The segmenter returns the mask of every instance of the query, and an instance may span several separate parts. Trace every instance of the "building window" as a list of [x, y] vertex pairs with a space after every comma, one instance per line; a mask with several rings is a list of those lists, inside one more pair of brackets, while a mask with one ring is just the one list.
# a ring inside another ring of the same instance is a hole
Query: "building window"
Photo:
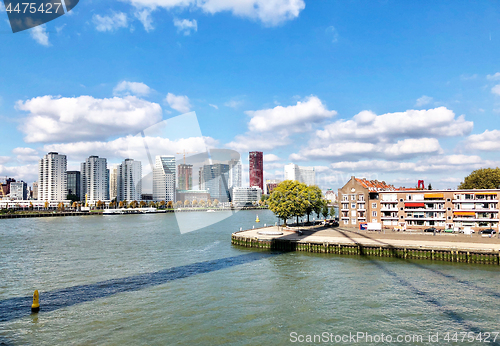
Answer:
[[355, 195], [351, 195], [351, 201], [355, 201], [356, 200], [356, 196]]
[[364, 195], [361, 195], [360, 193], [358, 201], [359, 200], [360, 201], [364, 201]]
[[355, 225], [356, 224], [356, 220], [354, 219], [352, 219], [351, 222], [351, 224]]
[[372, 222], [375, 223], [377, 222], [377, 219], [372, 219]]
[[448, 216], [448, 220], [451, 220], [451, 216]]
[[447, 198], [447, 202], [451, 202], [451, 199], [449, 198]]
[[407, 200], [411, 200], [412, 199], [412, 195], [411, 194], [407, 194], [406, 197]]
[[372, 203], [372, 208], [377, 208], [377, 204], [376, 203]]
[[347, 195], [343, 195], [343, 197], [342, 195], [343, 201], [348, 201], [348, 196]]
[[345, 226], [346, 225], [348, 224], [348, 220], [346, 218], [344, 221]]
[[451, 208], [449, 207], [446, 209], [449, 211], [451, 211]]
[[402, 219], [404, 219], [404, 216], [402, 215], [399, 217]]
[[402, 207], [399, 209], [402, 211], [405, 209]]
[[377, 215], [377, 211], [372, 211], [372, 217], [376, 217]]
[[352, 203], [351, 206], [352, 209], [355, 209], [356, 208], [356, 204], [354, 203]]
[[351, 211], [351, 216], [354, 217], [356, 217], [356, 211], [354, 210]]
[[398, 200], [401, 202], [403, 202], [403, 199]]

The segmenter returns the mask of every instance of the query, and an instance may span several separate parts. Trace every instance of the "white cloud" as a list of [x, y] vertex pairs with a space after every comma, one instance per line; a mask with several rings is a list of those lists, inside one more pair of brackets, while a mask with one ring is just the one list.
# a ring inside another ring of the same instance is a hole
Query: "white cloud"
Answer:
[[28, 183], [38, 180], [38, 164], [27, 164], [29, 165], [17, 166], [6, 166], [0, 165], [0, 176], [6, 176], [11, 177], [17, 180], [23, 180]]
[[233, 99], [224, 103], [224, 106], [236, 109], [243, 105], [244, 101], [242, 100]]
[[498, 84], [494, 86], [491, 90], [492, 93], [498, 95], [500, 95], [500, 84]]
[[487, 79], [490, 80], [500, 80], [500, 72], [498, 72], [492, 75], [487, 75]]
[[265, 154], [263, 158], [264, 162], [268, 163], [269, 162], [281, 161], [281, 158], [274, 154]]
[[34, 149], [30, 148], [22, 147], [18, 147], [12, 150], [13, 155], [14, 154], [19, 155], [38, 155], [38, 151]]
[[177, 29], [177, 32], [181, 32], [186, 36], [190, 35], [192, 31], [196, 33], [198, 28], [197, 26], [197, 22], [195, 19], [191, 20], [185, 19], [179, 20], [181, 19], [174, 18], [174, 25]]
[[213, 104], [210, 104], [208, 105], [218, 110], [220, 108], [218, 106]]
[[103, 32], [108, 31], [113, 31], [123, 27], [128, 27], [128, 22], [127, 15], [122, 12], [117, 12], [119, 13], [114, 13], [110, 16], [101, 16], [97, 14], [93, 14], [92, 20], [96, 27], [96, 30]]
[[487, 130], [480, 134], [471, 135], [465, 140], [466, 145], [469, 149], [485, 151], [500, 151], [500, 130]]
[[339, 36], [337, 31], [334, 26], [329, 26], [325, 31], [328, 36], [329, 36], [333, 43], [337, 42], [338, 40], [338, 36]]
[[332, 143], [326, 146], [307, 148], [303, 149], [297, 154], [290, 155], [290, 159], [294, 161], [303, 161], [317, 159], [333, 159], [346, 156], [351, 157], [382, 157], [390, 159], [401, 158], [408, 158], [425, 154], [436, 154], [442, 152], [438, 139], [432, 138], [421, 138], [419, 139], [404, 139], [392, 144], [383, 142], [374, 144], [365, 142], [344, 142]]
[[473, 129], [473, 122], [465, 120], [464, 114], [456, 118], [454, 112], [444, 107], [438, 107], [438, 108], [426, 110], [408, 110], [404, 112], [387, 113], [382, 115], [376, 115], [370, 111], [364, 111], [353, 117], [353, 120], [341, 120], [325, 126], [324, 130], [320, 130], [316, 133], [320, 141], [331, 140], [339, 141], [341, 139], [353, 140], [358, 139], [374, 143], [381, 139], [404, 137], [450, 137], [467, 135]]
[[249, 134], [243, 135], [237, 135], [234, 140], [226, 145], [227, 147], [235, 150], [240, 152], [258, 150], [265, 151], [269, 151], [277, 147], [289, 145], [291, 142], [285, 135], [285, 137], [277, 135], [272, 136], [268, 136]]
[[46, 30], [45, 25], [41, 25], [31, 28], [30, 30], [30, 34], [33, 39], [40, 44], [46, 46], [50, 46], [49, 37], [49, 35]]
[[273, 26], [298, 17], [300, 13], [305, 7], [304, 0], [204, 0], [127, 0], [133, 5], [138, 8], [145, 8], [155, 9], [159, 7], [170, 9], [176, 8], [181, 9], [187, 8], [194, 9], [200, 9], [207, 13], [213, 14], [221, 12], [230, 12], [236, 16], [249, 18], [261, 21], [264, 25]]
[[152, 10], [147, 8], [143, 8], [145, 9], [138, 10], [134, 13], [135, 17], [142, 23], [146, 32], [150, 32], [150, 31], [154, 30], [154, 28], [152, 24], [153, 21], [151, 15]]
[[303, 102], [298, 101], [296, 105], [284, 107], [282, 106], [277, 106], [271, 109], [266, 109], [254, 111], [246, 111], [245, 113], [251, 117], [251, 119], [248, 125], [250, 131], [264, 132], [277, 131], [289, 133], [292, 132], [301, 132], [310, 130], [312, 124], [321, 122], [336, 115], [336, 111], [328, 111], [319, 98], [315, 96], [311, 96], [306, 98]]
[[429, 104], [433, 101], [433, 98], [425, 95], [421, 96], [423, 97], [418, 98], [416, 102], [415, 107], [419, 107], [419, 108]]
[[168, 93], [166, 99], [167, 103], [169, 104], [171, 108], [176, 110], [182, 113], [186, 113], [190, 111], [191, 107], [192, 107], [187, 96], [177, 96], [171, 93]]
[[8, 156], [0, 156], [0, 164], [3, 164], [8, 162], [12, 159]]
[[43, 148], [45, 152], [49, 152], [53, 151], [65, 154], [70, 159], [74, 161], [81, 161], [90, 155], [96, 155], [107, 158], [110, 162], [113, 161], [118, 162], [126, 158], [131, 158], [142, 162], [144, 172], [144, 166], [149, 163], [148, 152], [145, 148], [145, 142], [153, 160], [156, 155], [173, 155], [184, 150], [188, 152], [204, 153], [207, 147], [212, 147], [217, 145], [217, 141], [209, 137], [196, 137], [184, 138], [173, 140], [164, 137], [144, 136], [128, 136], [115, 139], [111, 141], [91, 141], [45, 145]]
[[118, 83], [116, 87], [113, 89], [113, 93], [115, 96], [122, 95], [129, 95], [133, 94], [141, 96], [145, 96], [149, 94], [151, 90], [146, 84], [140, 82], [136, 82], [123, 81], [119, 83]]
[[129, 133], [136, 133], [160, 121], [162, 117], [161, 107], [157, 104], [146, 101], [133, 96], [127, 96], [123, 98], [116, 97], [107, 99], [96, 99], [90, 96], [83, 96], [71, 98], [66, 98], [50, 96], [41, 96], [23, 102], [19, 100], [16, 105], [17, 109], [30, 112], [19, 129], [26, 134], [24, 140], [29, 143], [38, 142], [53, 142], [57, 141], [64, 142], [72, 141], [102, 139]]

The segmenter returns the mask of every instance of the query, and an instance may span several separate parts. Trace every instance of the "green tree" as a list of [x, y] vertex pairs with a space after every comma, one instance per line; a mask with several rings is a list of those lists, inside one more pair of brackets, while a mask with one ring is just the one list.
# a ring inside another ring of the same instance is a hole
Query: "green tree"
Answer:
[[184, 202], [184, 206], [187, 207], [191, 204], [190, 203], [189, 200], [185, 200]]
[[67, 198], [66, 199], [71, 201], [74, 202], [78, 201], [81, 199], [79, 198], [74, 194], [67, 194]]
[[458, 189], [496, 189], [500, 188], [500, 168], [486, 168], [475, 170], [471, 174], [464, 178], [464, 182], [461, 183], [458, 187]]
[[141, 208], [143, 208], [147, 206], [147, 203], [144, 201], [140, 201], [140, 203], [139, 203]]
[[214, 199], [212, 203], [214, 207], [217, 207], [219, 203], [218, 199]]
[[298, 224], [298, 217], [302, 216], [306, 213], [306, 209], [309, 205], [308, 194], [308, 189], [305, 184], [290, 180], [286, 180], [277, 185], [277, 186], [273, 191], [268, 200], [269, 209], [281, 219], [283, 219], [285, 225], [288, 218], [295, 216]]
[[307, 195], [307, 200], [305, 213], [307, 216], [307, 222], [309, 223], [310, 214], [314, 211], [318, 216], [318, 218], [321, 212], [323, 205], [322, 193], [318, 186], [308, 186], [310, 187], [306, 187]]
[[330, 209], [330, 215], [332, 219], [335, 218], [336, 214], [335, 207], [332, 206]]
[[181, 201], [177, 201], [175, 204], [177, 208], [180, 208], [182, 206], [182, 202]]
[[160, 208], [163, 209], [165, 208], [166, 202], [163, 200], [161, 200], [160, 203]]
[[330, 212], [328, 207], [327, 203], [324, 203], [322, 210], [322, 214], [323, 218], [327, 218]]
[[168, 201], [167, 203], [167, 207], [168, 209], [172, 209], [173, 207], [173, 202], [172, 201]]

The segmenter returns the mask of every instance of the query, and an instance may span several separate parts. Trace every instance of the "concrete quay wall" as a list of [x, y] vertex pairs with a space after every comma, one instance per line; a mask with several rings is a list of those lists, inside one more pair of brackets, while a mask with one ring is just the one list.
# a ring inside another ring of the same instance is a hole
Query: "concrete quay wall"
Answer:
[[[232, 233], [231, 241], [233, 245], [243, 247], [285, 252], [296, 251], [342, 255], [377, 257], [391, 257], [403, 259], [442, 261], [462, 263], [470, 263], [500, 265], [500, 246], [496, 244], [436, 241], [392, 240], [386, 239], [378, 240], [375, 236], [371, 238], [360, 238], [350, 237], [343, 239], [333, 237], [316, 236], [312, 234], [306, 234], [300, 235], [295, 231], [277, 231], [276, 227], [262, 228]], [[276, 233], [282, 232], [282, 235], [266, 235], [265, 233]]]

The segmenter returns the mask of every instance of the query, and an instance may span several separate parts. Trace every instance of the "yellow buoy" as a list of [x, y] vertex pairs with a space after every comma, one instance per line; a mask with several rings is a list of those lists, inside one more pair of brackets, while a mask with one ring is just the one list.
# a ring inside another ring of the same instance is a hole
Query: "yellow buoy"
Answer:
[[39, 300], [39, 294], [38, 290], [35, 290], [33, 296], [33, 303], [31, 309], [32, 313], [38, 313], [40, 309]]
[[257, 223], [261, 221], [259, 219], [257, 214], [256, 221], [254, 222], [258, 222]]

